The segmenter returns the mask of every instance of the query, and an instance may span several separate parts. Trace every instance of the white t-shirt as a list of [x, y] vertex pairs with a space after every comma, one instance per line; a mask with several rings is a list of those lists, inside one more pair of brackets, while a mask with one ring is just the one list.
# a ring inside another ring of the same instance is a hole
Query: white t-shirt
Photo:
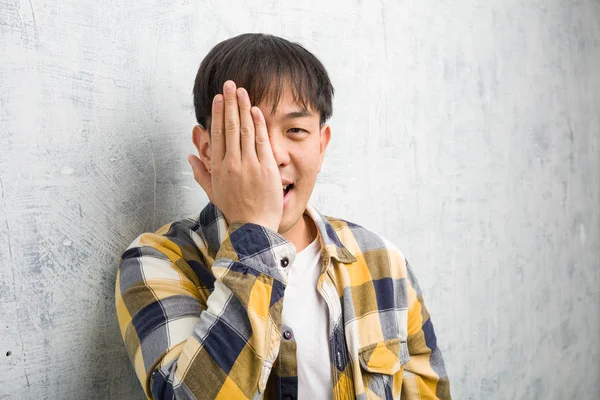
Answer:
[[321, 270], [321, 246], [317, 237], [310, 245], [297, 254], [294, 262], [288, 274], [288, 282], [285, 292], [283, 304], [282, 323], [291, 329], [297, 344], [298, 382], [298, 399], [333, 399], [331, 364], [329, 356], [328, 331], [328, 314], [327, 305], [325, 301], [317, 290], [317, 283]]

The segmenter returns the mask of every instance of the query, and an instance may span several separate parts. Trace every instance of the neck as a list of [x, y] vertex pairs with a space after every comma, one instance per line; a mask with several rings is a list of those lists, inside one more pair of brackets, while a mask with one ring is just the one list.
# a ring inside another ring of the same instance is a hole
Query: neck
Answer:
[[282, 235], [291, 242], [295, 246], [297, 253], [303, 250], [316, 238], [316, 227], [314, 223], [311, 218], [303, 214], [294, 227], [287, 232]]

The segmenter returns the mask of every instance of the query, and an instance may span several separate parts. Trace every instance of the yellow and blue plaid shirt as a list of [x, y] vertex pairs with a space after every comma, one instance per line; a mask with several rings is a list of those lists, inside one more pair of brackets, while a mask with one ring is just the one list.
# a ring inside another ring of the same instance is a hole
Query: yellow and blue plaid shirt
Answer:
[[[188, 219], [165, 225], [156, 232], [141, 234], [123, 253], [116, 280], [116, 306], [119, 325], [131, 361], [148, 398], [161, 399], [297, 399], [298, 387], [296, 348], [294, 338], [282, 329], [282, 307], [287, 281], [287, 267], [295, 262], [295, 247], [278, 233], [254, 224], [227, 224], [220, 210], [209, 202], [197, 219]], [[322, 215], [309, 204], [306, 211], [317, 225], [322, 257], [322, 270], [316, 287], [329, 309], [329, 350], [334, 399], [450, 399], [449, 382], [429, 314], [424, 304], [421, 291], [409, 264], [400, 251], [382, 237], [356, 224]]]

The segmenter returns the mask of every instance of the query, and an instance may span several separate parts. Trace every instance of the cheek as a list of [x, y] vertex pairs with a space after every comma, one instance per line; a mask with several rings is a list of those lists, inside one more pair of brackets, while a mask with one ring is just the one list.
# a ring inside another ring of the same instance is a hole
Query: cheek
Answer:
[[317, 139], [315, 141], [305, 146], [299, 151], [297, 152], [296, 163], [298, 169], [304, 171], [311, 174], [317, 172], [319, 168], [320, 158], [320, 143]]
[[312, 181], [315, 179], [319, 169], [319, 163], [320, 161], [318, 153], [304, 153], [296, 157], [295, 164], [296, 169], [297, 173], [303, 180]]

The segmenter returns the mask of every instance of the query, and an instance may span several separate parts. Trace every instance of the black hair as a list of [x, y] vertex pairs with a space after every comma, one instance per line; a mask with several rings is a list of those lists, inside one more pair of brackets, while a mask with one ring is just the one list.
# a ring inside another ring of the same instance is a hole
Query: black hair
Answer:
[[197, 122], [206, 129], [210, 129], [210, 119], [213, 99], [216, 94], [222, 93], [224, 81], [233, 80], [237, 87], [242, 87], [247, 90], [252, 105], [258, 105], [264, 100], [273, 102], [273, 113], [278, 104], [284, 84], [290, 84], [295, 102], [307, 109], [309, 107], [319, 112], [321, 126], [332, 116], [332, 103], [334, 88], [322, 63], [310, 52], [300, 45], [276, 36], [265, 34], [243, 34], [223, 41], [214, 46], [202, 61], [197, 73], [193, 90], [194, 105]]

